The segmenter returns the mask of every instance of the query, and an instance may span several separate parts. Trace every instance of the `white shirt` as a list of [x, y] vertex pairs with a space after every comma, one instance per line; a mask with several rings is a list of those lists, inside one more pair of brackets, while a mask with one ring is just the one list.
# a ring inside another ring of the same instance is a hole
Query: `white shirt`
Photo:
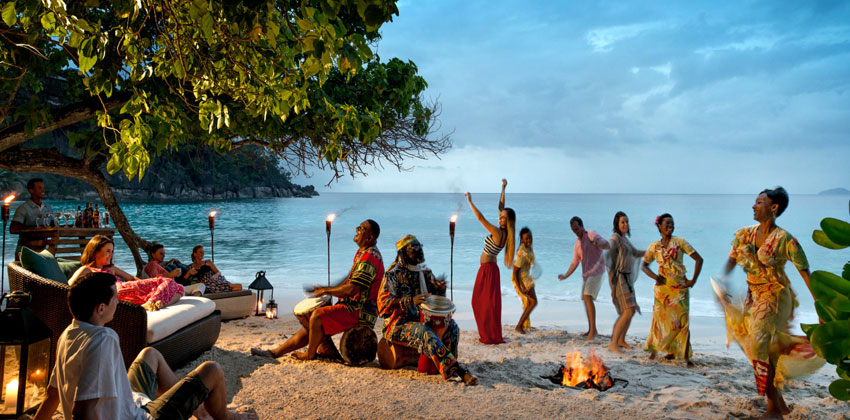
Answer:
[[[35, 204], [30, 198], [16, 208], [12, 218], [12, 222], [18, 222], [26, 226], [36, 226], [36, 220], [41, 213], [52, 213], [52, 207], [48, 204], [42, 201], [40, 205]], [[15, 259], [18, 259], [21, 247], [23, 246], [19, 236], [19, 238], [15, 253]]]
[[141, 408], [141, 404], [151, 400], [142, 394], [131, 391], [119, 344], [118, 334], [110, 328], [94, 325], [74, 319], [61, 335], [58, 343], [56, 364], [50, 379], [50, 385], [58, 390], [63, 413], [66, 420], [71, 420], [74, 402], [92, 399], [99, 399], [96, 409], [99, 419], [124, 419], [145, 420], [152, 419], [148, 412]]

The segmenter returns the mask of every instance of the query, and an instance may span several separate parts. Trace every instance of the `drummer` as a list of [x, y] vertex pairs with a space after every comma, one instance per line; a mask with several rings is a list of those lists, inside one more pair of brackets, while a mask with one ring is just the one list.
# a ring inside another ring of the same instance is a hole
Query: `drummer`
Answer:
[[[427, 324], [420, 322], [420, 311], [418, 306], [426, 301], [430, 294], [445, 296], [446, 286], [445, 281], [438, 280], [426, 266], [422, 246], [415, 236], [407, 235], [396, 243], [398, 255], [386, 273], [378, 295], [378, 314], [385, 318], [383, 333], [385, 339], [396, 345], [410, 347], [433, 360], [445, 380], [457, 375], [467, 385], [475, 385], [478, 381], [476, 377], [460, 366], [456, 359], [459, 336], [459, 328], [453, 319], [440, 338]], [[422, 290], [423, 283], [427, 290]]]
[[326, 357], [339, 358], [339, 353], [329, 337], [361, 325], [373, 328], [377, 319], [376, 306], [377, 291], [385, 273], [381, 255], [375, 244], [381, 231], [378, 223], [368, 218], [357, 227], [354, 241], [360, 247], [355, 255], [353, 264], [348, 276], [340, 285], [332, 287], [314, 287], [313, 294], [318, 297], [328, 295], [340, 298], [338, 304], [321, 307], [309, 313], [297, 315], [302, 328], [277, 348], [269, 350], [258, 348], [250, 349], [253, 355], [277, 358], [308, 345], [306, 351], [295, 353], [296, 357], [302, 360], [313, 360], [317, 355]]

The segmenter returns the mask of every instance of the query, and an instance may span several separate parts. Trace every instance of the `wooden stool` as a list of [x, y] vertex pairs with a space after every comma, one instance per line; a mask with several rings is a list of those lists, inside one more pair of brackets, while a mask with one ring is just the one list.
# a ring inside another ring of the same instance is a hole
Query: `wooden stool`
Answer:
[[377, 338], [373, 329], [365, 326], [358, 326], [344, 332], [340, 341], [340, 354], [347, 364], [354, 366], [360, 366], [374, 360], [377, 352]]
[[377, 352], [379, 364], [383, 369], [395, 369], [406, 366], [412, 366], [417, 364], [419, 359], [419, 353], [412, 348], [392, 343], [383, 338], [379, 342]]

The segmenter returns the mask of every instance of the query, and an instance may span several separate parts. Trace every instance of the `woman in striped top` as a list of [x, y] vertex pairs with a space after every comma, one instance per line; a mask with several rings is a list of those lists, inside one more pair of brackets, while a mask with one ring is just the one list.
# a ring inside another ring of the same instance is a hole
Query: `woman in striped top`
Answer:
[[506, 247], [504, 261], [507, 268], [512, 268], [513, 262], [515, 242], [514, 235], [516, 215], [513, 210], [505, 207], [505, 189], [508, 182], [503, 178], [499, 207], [498, 226], [491, 224], [474, 205], [468, 192], [465, 194], [471, 209], [479, 221], [490, 234], [485, 239], [484, 249], [480, 258], [480, 267], [477, 275], [472, 297], [472, 308], [480, 336], [479, 341], [486, 344], [497, 344], [504, 343], [501, 328], [501, 293], [499, 268], [496, 262], [499, 252]]

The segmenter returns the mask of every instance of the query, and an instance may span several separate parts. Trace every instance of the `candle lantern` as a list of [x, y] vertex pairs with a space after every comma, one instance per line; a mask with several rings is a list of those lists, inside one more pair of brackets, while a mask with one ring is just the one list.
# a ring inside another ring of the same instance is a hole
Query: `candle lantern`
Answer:
[[336, 215], [332, 213], [327, 216], [326, 223], [327, 245], [327, 258], [328, 280], [328, 287], [330, 287], [330, 245], [331, 225], [334, 220]]
[[278, 306], [274, 300], [275, 299], [270, 299], [267, 305], [266, 306], [266, 317], [269, 319], [274, 319], [278, 318]]
[[6, 308], [0, 315], [0, 374], [2, 398], [0, 405], [0, 419], [16, 419], [27, 413], [35, 411], [44, 400], [47, 392], [51, 342], [52, 332], [28, 307], [30, 295], [24, 292], [17, 291], [4, 296], [1, 300], [6, 300]]
[[272, 301], [273, 299], [273, 287], [265, 276], [265, 271], [258, 271], [256, 274], [255, 280], [250, 284], [248, 288], [257, 292], [257, 296], [255, 316], [260, 316], [265, 315], [264, 296], [264, 290], [270, 290], [272, 295]]
[[4, 296], [5, 292], [5, 242], [7, 222], [10, 216], [10, 206], [15, 197], [14, 193], [7, 196], [3, 201], [2, 206], [0, 206], [0, 218], [2, 218], [3, 227], [2, 240], [2, 253], [0, 253], [0, 296]]
[[214, 264], [214, 235], [215, 217], [217, 213], [218, 212], [214, 210], [209, 213], [208, 219], [209, 227], [211, 235], [211, 259]]
[[450, 297], [453, 301], [453, 245], [455, 233], [455, 226], [457, 218], [457, 214], [451, 216], [449, 228], [450, 240]]

